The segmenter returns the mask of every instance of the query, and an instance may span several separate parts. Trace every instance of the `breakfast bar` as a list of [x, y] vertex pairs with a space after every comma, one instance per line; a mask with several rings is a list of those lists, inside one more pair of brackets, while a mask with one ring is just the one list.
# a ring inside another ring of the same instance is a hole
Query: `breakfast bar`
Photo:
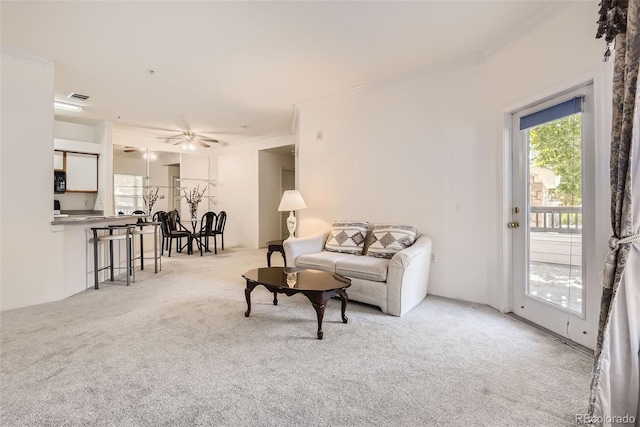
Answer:
[[[94, 283], [93, 238], [92, 227], [107, 227], [113, 225], [135, 224], [140, 215], [95, 216], [79, 215], [71, 215], [67, 217], [53, 219], [51, 223], [51, 233], [59, 233], [62, 241], [62, 265], [64, 281], [63, 298], [65, 298], [93, 287]], [[119, 251], [116, 261], [119, 266], [126, 266], [125, 248]]]

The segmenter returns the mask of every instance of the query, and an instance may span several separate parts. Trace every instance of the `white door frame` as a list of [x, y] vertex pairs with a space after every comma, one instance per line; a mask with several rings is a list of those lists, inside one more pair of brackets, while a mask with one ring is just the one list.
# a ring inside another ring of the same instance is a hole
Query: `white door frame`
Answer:
[[[580, 313], [559, 306], [529, 295], [518, 285], [512, 293], [513, 303], [512, 312], [523, 317], [573, 341], [580, 342], [580, 336], [573, 336], [565, 328], [565, 318], [568, 326], [571, 322], [584, 322], [587, 317], [585, 301], [593, 297], [593, 282], [586, 279], [594, 276], [590, 270], [600, 266], [590, 265], [584, 262], [595, 246], [594, 223], [594, 169], [595, 161], [594, 154], [595, 150], [593, 100], [593, 84], [589, 84], [575, 90], [559, 94], [553, 99], [537, 104], [531, 108], [517, 112], [512, 115], [513, 142], [515, 147], [512, 166], [519, 165], [519, 174], [513, 176], [514, 182], [518, 181], [517, 190], [525, 191], [517, 196], [521, 201], [514, 200], [514, 204], [521, 208], [520, 214], [513, 214], [512, 221], [520, 221], [521, 227], [512, 230], [514, 242], [513, 255], [519, 263], [513, 266], [514, 277], [512, 285], [518, 284], [518, 277], [524, 280], [525, 285], [530, 278], [528, 257], [530, 253], [529, 228], [528, 201], [531, 194], [527, 192], [529, 179], [528, 171], [529, 157], [528, 147], [524, 146], [522, 132], [519, 128], [519, 118], [525, 115], [540, 111], [569, 100], [577, 96], [584, 96], [582, 115], [582, 133], [581, 138], [582, 200], [583, 225], [581, 235], [581, 275], [582, 291], [580, 296], [581, 304]], [[581, 326], [586, 329], [586, 325]]]
[[[610, 193], [609, 184], [609, 152], [611, 125], [611, 100], [613, 64], [603, 63], [593, 72], [578, 77], [568, 82], [545, 91], [539, 91], [537, 95], [517, 104], [512, 105], [502, 110], [499, 127], [502, 137], [500, 164], [501, 174], [498, 184], [502, 203], [500, 213], [497, 217], [497, 235], [501, 243], [497, 269], [499, 281], [496, 291], [490, 299], [494, 307], [504, 313], [513, 312], [512, 295], [512, 232], [505, 225], [512, 220], [512, 173], [511, 169], [512, 147], [512, 114], [560, 94], [583, 86], [589, 82], [593, 82], [594, 89], [595, 165], [595, 211], [593, 219], [595, 223], [595, 252], [585, 257], [585, 263], [595, 267], [604, 262], [607, 250], [607, 242], [610, 235], [609, 208]], [[600, 303], [599, 297], [587, 299], [586, 311], [591, 314], [587, 317], [587, 327], [582, 329], [577, 321], [568, 327], [571, 337], [583, 335], [583, 330], [596, 330]], [[583, 340], [585, 346], [591, 349], [595, 348], [596, 338], [591, 332]], [[599, 270], [593, 267], [589, 270], [599, 278]]]

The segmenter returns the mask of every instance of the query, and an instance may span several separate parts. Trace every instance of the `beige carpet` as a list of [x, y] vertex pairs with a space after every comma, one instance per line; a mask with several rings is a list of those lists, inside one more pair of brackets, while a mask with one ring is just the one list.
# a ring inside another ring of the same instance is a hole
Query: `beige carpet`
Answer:
[[[279, 306], [273, 306], [271, 294], [259, 286], [253, 293], [251, 317], [245, 318], [244, 280], [240, 276], [246, 270], [266, 265], [265, 250], [226, 249], [217, 255], [189, 256], [179, 254], [163, 259], [163, 271], [157, 275], [144, 271], [133, 286], [105, 285], [62, 301], [1, 313], [0, 425], [5, 426], [180, 426], [203, 425], [242, 426], [367, 426], [371, 425], [398, 426], [456, 425], [465, 426], [538, 426], [571, 425], [575, 414], [585, 412], [592, 361], [590, 357], [488, 307], [430, 296], [401, 319], [383, 314], [377, 308], [352, 302], [347, 309], [349, 324], [340, 322], [340, 300], [330, 300], [325, 315], [324, 340], [317, 341], [315, 311], [304, 296], [279, 296]], [[274, 264], [281, 265], [281, 257], [273, 255]]]

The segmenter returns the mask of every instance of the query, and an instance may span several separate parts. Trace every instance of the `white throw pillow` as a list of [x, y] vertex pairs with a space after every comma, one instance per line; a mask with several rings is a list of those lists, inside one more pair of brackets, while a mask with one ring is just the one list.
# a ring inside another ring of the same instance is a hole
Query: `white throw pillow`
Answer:
[[371, 237], [371, 242], [368, 248], [367, 255], [382, 258], [392, 258], [394, 254], [412, 245], [415, 241], [417, 237], [417, 228], [414, 226], [392, 225], [385, 224], [374, 226]]
[[368, 222], [360, 221], [333, 221], [332, 227], [325, 245], [325, 250], [334, 252], [338, 252], [358, 255], [362, 255], [364, 250], [364, 245], [368, 226]]

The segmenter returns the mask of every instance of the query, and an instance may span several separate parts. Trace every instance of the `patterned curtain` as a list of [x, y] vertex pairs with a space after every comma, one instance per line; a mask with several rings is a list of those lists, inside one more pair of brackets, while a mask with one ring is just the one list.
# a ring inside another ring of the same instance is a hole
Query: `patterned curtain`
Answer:
[[[589, 405], [589, 412], [595, 425], [639, 425], [640, 387], [640, 208], [633, 206], [640, 204], [640, 98], [638, 88], [638, 74], [640, 59], [640, 0], [602, 2], [598, 35], [607, 35], [607, 42], [612, 41], [611, 34], [615, 36], [615, 59], [613, 89], [613, 111], [611, 153], [611, 215], [613, 234], [609, 242], [610, 249], [605, 262], [599, 329], [595, 354], [596, 358]], [[612, 46], [608, 43], [607, 51]]]
[[626, 32], [628, 0], [602, 0], [600, 7], [597, 33], [596, 38], [604, 37], [607, 44], [606, 50], [604, 56], [604, 61], [608, 61], [613, 47], [613, 43], [618, 34], [623, 34]]

